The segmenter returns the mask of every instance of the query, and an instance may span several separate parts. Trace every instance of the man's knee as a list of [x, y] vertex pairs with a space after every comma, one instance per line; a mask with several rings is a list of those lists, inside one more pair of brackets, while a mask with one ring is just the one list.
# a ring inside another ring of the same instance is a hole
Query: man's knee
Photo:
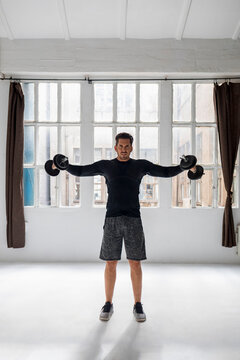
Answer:
[[141, 269], [141, 264], [140, 260], [130, 260], [129, 258], [128, 262], [129, 260], [129, 264], [132, 270], [136, 270], [136, 271]]
[[106, 261], [106, 266], [111, 272], [111, 270], [115, 270], [118, 262], [118, 260], [113, 260], [109, 261]]

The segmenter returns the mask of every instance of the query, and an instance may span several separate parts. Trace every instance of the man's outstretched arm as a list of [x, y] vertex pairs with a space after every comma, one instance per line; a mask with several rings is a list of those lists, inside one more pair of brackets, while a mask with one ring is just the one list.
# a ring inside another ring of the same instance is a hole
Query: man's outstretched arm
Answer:
[[175, 176], [184, 171], [184, 170], [181, 169], [180, 165], [174, 166], [163, 166], [155, 164], [147, 160], [143, 160], [145, 163], [145, 171], [147, 175], [158, 177], [171, 177]]
[[66, 170], [71, 174], [75, 176], [88, 176], [103, 175], [103, 169], [102, 164], [103, 166], [103, 160], [99, 160], [101, 161], [98, 161], [88, 165], [81, 165], [83, 166], [77, 165], [73, 165], [69, 164], [68, 168]]

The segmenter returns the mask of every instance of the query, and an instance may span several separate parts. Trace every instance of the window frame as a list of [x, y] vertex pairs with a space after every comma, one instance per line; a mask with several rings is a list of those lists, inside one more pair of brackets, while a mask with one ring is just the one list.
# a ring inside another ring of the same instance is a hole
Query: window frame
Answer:
[[[60, 203], [61, 194], [59, 190], [61, 186], [61, 176], [56, 176], [56, 205], [44, 206], [39, 204], [39, 191], [40, 169], [44, 169], [44, 165], [38, 165], [36, 161], [38, 145], [38, 136], [40, 126], [53, 126], [57, 127], [58, 152], [60, 152], [61, 146], [61, 126], [78, 126], [80, 131], [80, 163], [84, 164], [94, 162], [94, 127], [101, 127], [103, 126], [112, 127], [112, 150], [114, 155], [115, 138], [117, 131], [117, 127], [135, 127], [136, 131], [134, 142], [136, 159], [139, 158], [140, 149], [139, 147], [140, 127], [158, 127], [158, 164], [165, 166], [177, 165], [172, 163], [172, 130], [174, 126], [187, 126], [191, 127], [192, 149], [194, 155], [196, 146], [196, 139], [195, 134], [197, 126], [206, 126], [215, 127], [215, 146], [214, 165], [204, 165], [204, 169], [208, 170], [213, 170], [213, 207], [197, 207], [197, 209], [223, 209], [224, 207], [218, 205], [218, 170], [223, 168], [218, 163], [218, 139], [217, 126], [216, 122], [210, 123], [195, 122], [195, 116], [196, 84], [212, 84], [213, 80], [201, 80], [195, 81], [191, 80], [157, 81], [124, 81], [124, 83], [135, 83], [136, 87], [135, 106], [136, 106], [135, 117], [135, 122], [130, 123], [120, 122], [117, 121], [117, 84], [122, 82], [115, 81], [109, 82], [96, 82], [98, 83], [113, 83], [113, 117], [112, 122], [94, 122], [94, 82], [90, 84], [79, 81], [73, 80], [60, 81], [55, 79], [47, 80], [29, 80], [21, 80], [21, 84], [26, 83], [31, 83], [34, 87], [34, 121], [24, 121], [24, 126], [34, 126], [34, 164], [23, 164], [24, 168], [34, 168], [34, 205], [25, 205], [24, 208], [57, 208], [78, 209], [83, 206], [90, 205], [94, 208], [98, 208], [105, 207], [105, 205], [94, 205], [94, 190], [93, 181], [87, 184], [80, 179], [80, 202], [78, 206], [62, 206]], [[45, 82], [57, 84], [57, 121], [52, 123], [48, 122], [39, 122], [38, 115], [38, 84]], [[62, 107], [61, 100], [61, 83], [79, 83], [80, 87], [80, 117], [79, 122], [61, 122], [61, 116]], [[173, 84], [186, 84], [192, 84], [191, 122], [173, 122]], [[158, 84], [158, 117], [156, 122], [144, 122], [140, 121], [140, 83], [145, 84]], [[184, 210], [196, 208], [196, 182], [191, 182], [192, 205], [190, 208], [172, 207], [172, 181], [167, 182], [161, 178], [157, 178], [158, 182], [158, 202], [157, 206], [142, 207], [145, 208], [165, 208], [180, 209]], [[238, 163], [235, 167], [236, 175], [236, 206], [232, 208], [239, 208], [239, 200], [240, 178], [239, 173], [240, 163], [240, 145], [238, 151]], [[87, 143], [90, 148], [88, 152], [84, 152], [84, 147]], [[92, 195], [85, 195], [84, 193], [91, 188], [92, 190]], [[169, 151], [165, 152], [166, 146]]]
[[[134, 140], [133, 145], [135, 149], [135, 153], [136, 159], [139, 159], [140, 149], [140, 127], [156, 127], [158, 130], [157, 143], [158, 141], [157, 152], [157, 164], [160, 164], [160, 127], [161, 91], [161, 81], [126, 81], [122, 82], [114, 81], [110, 82], [98, 81], [97, 84], [113, 84], [113, 97], [112, 122], [95, 122], [94, 118], [92, 123], [93, 127], [93, 135], [94, 133], [94, 127], [112, 127], [112, 151], [113, 155], [115, 152], [114, 148], [115, 144], [115, 137], [117, 134], [117, 128], [120, 127], [130, 128], [135, 127], [135, 136]], [[135, 99], [135, 117], [134, 121], [130, 123], [117, 121], [117, 88], [118, 84], [124, 84], [135, 84], [136, 88]], [[153, 122], [146, 122], [140, 121], [140, 84], [158, 84], [157, 117], [157, 121]], [[160, 193], [159, 189], [160, 183], [160, 179], [156, 178], [157, 184], [157, 188], [158, 198], [156, 206], [144, 206], [143, 208], [160, 208]], [[96, 205], [93, 200], [92, 207], [97, 208], [105, 207], [105, 205]], [[95, 94], [94, 88], [92, 93]], [[94, 98], [93, 104], [95, 100]]]
[[[197, 181], [191, 181], [191, 186], [190, 188], [192, 196], [191, 197], [191, 206], [189, 209], [197, 208], [198, 209], [212, 209], [216, 208], [223, 209], [224, 207], [218, 205], [218, 170], [222, 168], [221, 164], [218, 164], [218, 136], [216, 118], [215, 118], [214, 122], [196, 122], [196, 84], [213, 84], [212, 80], [199, 80], [195, 81], [191, 80], [186, 80], [184, 81], [181, 80], [177, 81], [171, 81], [171, 97], [172, 101], [171, 112], [171, 123], [172, 129], [175, 127], [191, 127], [191, 154], [196, 155], [196, 127], [215, 127], [214, 148], [213, 165], [207, 165], [199, 163], [198, 164], [203, 166], [205, 170], [212, 170], [213, 178], [212, 193], [212, 197], [213, 201], [211, 207], [203, 206], [196, 206], [197, 192]], [[176, 84], [191, 84], [191, 121], [173, 121], [173, 85]], [[237, 165], [235, 165], [236, 177], [236, 204], [232, 209], [239, 208], [239, 196], [238, 196], [240, 187], [239, 164], [239, 160]], [[171, 208], [178, 209], [187, 209], [189, 208], [177, 207], [173, 207]], [[238, 159], [240, 159], [239, 155], [240, 153], [240, 145], [238, 151]], [[172, 150], [173, 140], [172, 138], [171, 147], [171, 152]]]
[[[27, 164], [23, 163], [23, 168], [34, 168], [34, 205], [24, 205], [24, 208], [80, 208], [80, 203], [75, 206], [67, 206], [61, 205], [61, 193], [59, 190], [61, 187], [61, 176], [56, 176], [55, 194], [56, 198], [56, 205], [40, 205], [40, 195], [39, 190], [40, 174], [40, 170], [44, 170], [44, 165], [37, 164], [37, 152], [39, 148], [39, 129], [42, 127], [57, 127], [57, 153], [61, 152], [62, 145], [62, 141], [61, 137], [62, 133], [61, 128], [64, 126], [74, 126], [79, 128], [80, 135], [81, 135], [82, 115], [81, 83], [79, 82], [67, 80], [66, 82], [60, 81], [55, 80], [57, 79], [47, 80], [36, 80], [32, 81], [30, 79], [21, 81], [21, 87], [25, 83], [30, 83], [34, 85], [34, 100], [33, 104], [34, 108], [34, 121], [24, 121], [24, 126], [34, 126], [34, 160], [33, 164]], [[67, 122], [61, 121], [62, 113], [62, 83], [75, 83], [73, 84], [79, 83], [80, 87], [80, 117], [78, 122]], [[53, 122], [39, 121], [39, 83], [53, 83], [57, 84], [57, 121]], [[81, 158], [81, 141], [80, 143], [80, 160]]]

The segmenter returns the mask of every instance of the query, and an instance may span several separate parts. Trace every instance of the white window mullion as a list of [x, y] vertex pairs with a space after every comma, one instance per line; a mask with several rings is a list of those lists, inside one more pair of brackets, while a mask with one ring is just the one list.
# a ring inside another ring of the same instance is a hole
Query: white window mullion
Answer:
[[112, 128], [112, 149], [113, 157], [114, 159], [116, 154], [115, 151], [114, 147], [115, 145], [115, 137], [117, 134], [117, 84], [115, 81], [113, 84], [113, 111]]
[[215, 149], [214, 160], [213, 177], [213, 187], [212, 191], [213, 195], [213, 208], [217, 208], [218, 206], [218, 201], [217, 203], [218, 195], [218, 185], [217, 181], [218, 177], [218, 142], [217, 135], [218, 137], [217, 130], [217, 124], [215, 127]]
[[35, 128], [35, 132], [34, 130], [35, 137], [34, 142], [35, 146], [34, 150], [35, 154], [35, 183], [34, 190], [35, 206], [39, 208], [39, 184], [40, 180], [39, 171], [37, 163], [37, 156], [39, 149], [39, 128], [38, 124], [39, 120], [39, 99], [38, 92], [39, 88], [39, 84], [38, 82], [34, 84], [35, 93], [34, 94], [34, 112]]
[[[160, 110], [160, 120], [161, 118], [160, 127], [160, 163], [163, 166], [171, 166], [172, 162], [172, 82], [164, 81], [161, 84], [161, 88], [160, 97], [161, 101]], [[172, 203], [172, 178], [169, 178], [169, 181], [165, 181], [164, 179], [160, 178], [160, 189], [159, 193], [160, 205], [161, 208], [170, 208]]]
[[161, 90], [162, 92], [161, 87], [161, 83], [162, 82], [158, 83], [158, 120], [157, 124], [158, 130], [158, 164], [160, 164], [160, 155], [161, 139], [160, 135], [161, 129]]
[[[196, 83], [192, 83], [191, 87], [192, 91], [191, 90], [192, 95], [191, 110], [191, 125], [192, 123], [191, 130], [191, 144], [192, 142], [191, 150], [191, 154], [197, 155], [196, 154], [196, 123], [195, 118], [196, 120], [195, 107], [196, 109], [195, 104], [196, 87]], [[191, 181], [191, 186], [192, 204], [192, 208], [196, 208], [196, 181]]]
[[[93, 125], [94, 117], [94, 87], [92, 84], [84, 83], [81, 86], [81, 134], [80, 132], [81, 140], [80, 142], [81, 150], [80, 156], [81, 160], [81, 165], [91, 164], [94, 160], [94, 123]], [[94, 204], [94, 198], [93, 200], [94, 190], [94, 177], [80, 177], [80, 191], [81, 207], [88, 208], [92, 208]]]
[[[62, 105], [61, 107], [62, 95], [61, 97], [62, 93], [61, 91], [62, 89], [60, 81], [57, 85], [57, 130], [57, 151], [58, 153], [62, 153], [61, 134], [61, 125], [62, 116], [61, 111]], [[59, 207], [61, 206], [61, 188], [62, 184], [61, 177], [61, 170], [59, 174], [56, 178], [56, 206]]]
[[136, 129], [135, 138], [135, 153], [136, 159], [138, 159], [140, 155], [140, 84], [138, 83], [136, 83], [136, 87], [135, 102], [135, 110], [136, 108], [135, 115], [135, 125]]
[[35, 180], [36, 186], [35, 190], [36, 192], [36, 206], [39, 207], [40, 199], [39, 201], [40, 195], [39, 189], [40, 187], [40, 180], [39, 165], [37, 163], [37, 154], [39, 150], [39, 128], [38, 123], [35, 128], [36, 137], [35, 150], [35, 158], [36, 164], [35, 168], [36, 172], [36, 182]]

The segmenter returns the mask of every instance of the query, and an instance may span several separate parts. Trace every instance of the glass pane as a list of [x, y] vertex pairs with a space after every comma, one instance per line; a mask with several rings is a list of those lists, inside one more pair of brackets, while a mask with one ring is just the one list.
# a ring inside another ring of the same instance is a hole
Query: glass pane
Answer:
[[139, 146], [140, 150], [140, 158], [148, 160], [154, 163], [158, 163], [158, 128], [156, 127], [140, 127], [140, 142]]
[[71, 164], [79, 164], [80, 162], [80, 127], [78, 126], [62, 126], [61, 131], [61, 153], [67, 156]]
[[196, 84], [196, 122], [215, 122], [215, 117], [213, 99], [213, 84]]
[[64, 206], [79, 206], [80, 202], [80, 177], [73, 176], [71, 175], [66, 171], [61, 171], [60, 175], [61, 177], [61, 205]]
[[134, 122], [135, 120], [135, 96], [136, 85], [134, 84], [118, 84], [117, 87], [117, 121], [120, 122]]
[[196, 183], [196, 207], [212, 207], [213, 205], [213, 171], [211, 170], [204, 170], [204, 174], [201, 179], [197, 180]]
[[40, 169], [39, 172], [39, 205], [42, 206], [56, 206], [56, 177], [49, 176], [45, 171], [44, 169]]
[[155, 177], [150, 177], [149, 175], [145, 175], [147, 176], [144, 176], [140, 185], [139, 201], [141, 207], [154, 207], [158, 206], [158, 179]]
[[172, 179], [172, 207], [191, 208], [191, 189], [190, 180], [187, 175], [187, 171], [185, 171], [174, 177]]
[[157, 122], [158, 120], [158, 85], [156, 84], [140, 84], [140, 121], [145, 122]]
[[37, 164], [41, 164], [41, 165], [45, 164], [46, 160], [53, 159], [54, 155], [57, 154], [57, 127], [50, 127], [40, 126], [39, 129], [38, 139], [39, 143], [38, 142], [37, 159]]
[[192, 153], [191, 138], [191, 128], [189, 127], [173, 127], [173, 136], [172, 145], [173, 143], [172, 160], [173, 164], [179, 164], [181, 160], [179, 158], [183, 155], [188, 155]]
[[24, 163], [27, 164], [33, 164], [34, 162], [34, 127], [32, 126], [24, 126]]
[[34, 121], [34, 84], [32, 83], [21, 83], [24, 95], [24, 121]]
[[[225, 207], [226, 197], [226, 193], [223, 176], [222, 169], [218, 169], [218, 207]], [[237, 178], [236, 169], [234, 170], [233, 179], [233, 184], [231, 190], [233, 193], [233, 200], [232, 207], [236, 207], [237, 205]]]
[[63, 83], [62, 86], [62, 119], [60, 119], [64, 122], [79, 122], [80, 120], [80, 84], [74, 83]]
[[112, 122], [113, 116], [113, 85], [111, 84], [94, 84], [94, 116], [95, 122]]
[[173, 84], [173, 121], [183, 121], [187, 122], [191, 121], [191, 84]]
[[34, 206], [34, 168], [24, 168], [23, 171], [23, 180], [24, 198], [24, 206]]
[[[158, 163], [158, 127], [140, 127], [140, 139], [139, 144], [140, 154], [140, 158], [148, 160], [156, 164]], [[158, 202], [158, 178], [146, 175], [142, 179], [140, 190], [140, 197], [141, 201], [140, 202], [142, 206], [146, 207], [153, 206], [157, 206]]]
[[39, 86], [39, 121], [42, 122], [56, 122], [57, 120], [57, 84], [55, 83], [40, 83]]
[[[126, 132], [133, 136], [133, 145], [132, 143], [133, 149], [130, 155], [131, 158], [135, 159], [136, 157], [135, 139], [135, 135], [136, 131], [135, 127], [117, 127], [117, 134], [121, 133], [122, 132]], [[115, 155], [117, 158], [117, 154], [115, 151]], [[114, 144], [115, 146], [115, 143]]]
[[[94, 161], [98, 161], [102, 159], [106, 159], [109, 160], [113, 158], [112, 149], [112, 127], [94, 127]], [[101, 205], [106, 204], [108, 196], [106, 182], [103, 176], [98, 175], [94, 177], [94, 205]]]
[[199, 164], [213, 164], [214, 162], [215, 141], [215, 128], [211, 127], [196, 127], [196, 156]]
[[112, 128], [110, 127], [95, 127], [94, 130], [94, 161], [97, 161], [103, 159], [108, 159], [108, 160], [112, 159], [113, 155], [112, 154]]

